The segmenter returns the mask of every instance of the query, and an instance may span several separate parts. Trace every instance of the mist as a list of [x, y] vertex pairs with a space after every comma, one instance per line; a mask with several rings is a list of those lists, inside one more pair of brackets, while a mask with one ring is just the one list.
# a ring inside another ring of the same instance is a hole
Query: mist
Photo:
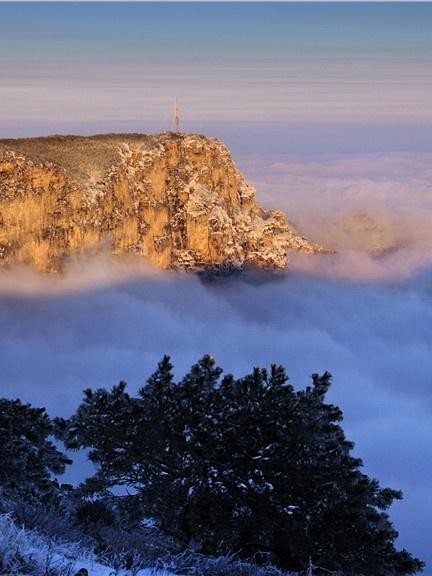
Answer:
[[405, 499], [392, 507], [392, 517], [400, 534], [400, 545], [431, 563], [430, 540], [432, 511], [430, 480], [432, 472], [432, 392], [429, 366], [432, 346], [432, 233], [429, 226], [432, 197], [430, 155], [399, 154], [376, 157], [366, 155], [298, 158], [288, 157], [254, 162], [244, 158], [237, 163], [259, 191], [258, 198], [264, 205], [279, 207], [312, 240], [335, 249], [337, 253], [317, 256], [290, 254], [291, 267], [281, 274], [252, 273], [211, 281], [189, 274], [157, 271], [138, 261], [118, 262], [106, 256], [71, 263], [63, 276], [42, 276], [22, 267], [0, 273], [0, 325], [1, 395], [46, 407], [51, 415], [70, 415], [81, 401], [83, 388], [110, 387], [125, 379], [133, 392], [143, 385], [164, 353], [170, 354], [179, 378], [205, 353], [211, 353], [226, 372], [241, 376], [254, 367], [283, 363], [294, 386], [308, 386], [312, 372], [331, 371], [334, 381], [328, 397], [344, 410], [346, 435], [356, 443], [355, 453], [364, 460], [366, 472], [378, 478], [382, 484], [403, 490]]

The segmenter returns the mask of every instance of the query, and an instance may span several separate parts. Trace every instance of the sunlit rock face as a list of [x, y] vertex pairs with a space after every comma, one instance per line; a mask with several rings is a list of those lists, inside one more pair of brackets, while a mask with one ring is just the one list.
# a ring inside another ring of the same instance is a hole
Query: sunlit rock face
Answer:
[[237, 169], [226, 146], [219, 140], [198, 135], [168, 132], [155, 135], [127, 134], [112, 134], [90, 137], [62, 136], [14, 140], [0, 140], [0, 260], [3, 264], [28, 263], [43, 271], [59, 271], [66, 259], [72, 254], [105, 249], [116, 255], [130, 254], [140, 255], [159, 268], [200, 270], [210, 268], [235, 268], [252, 267], [268, 269], [282, 269], [288, 265], [287, 251], [296, 250], [313, 253], [324, 250], [301, 237], [281, 212], [261, 207], [255, 200], [255, 192]]

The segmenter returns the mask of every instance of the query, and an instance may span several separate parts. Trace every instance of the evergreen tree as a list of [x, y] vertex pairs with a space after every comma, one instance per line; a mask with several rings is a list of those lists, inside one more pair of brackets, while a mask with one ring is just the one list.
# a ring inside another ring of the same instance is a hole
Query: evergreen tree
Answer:
[[165, 357], [136, 398], [130, 398], [123, 383], [111, 390], [86, 391], [84, 401], [74, 417], [58, 426], [68, 447], [91, 447], [90, 456], [97, 466], [97, 473], [86, 486], [101, 493], [117, 485], [132, 487], [137, 509], [155, 518], [163, 529], [183, 544], [209, 554], [237, 553], [243, 557], [272, 558], [275, 563], [290, 570], [305, 570], [310, 560], [324, 570], [339, 571], [346, 575], [383, 576], [409, 575], [421, 569], [422, 562], [395, 547], [396, 533], [386, 511], [394, 500], [401, 498], [400, 492], [383, 487], [361, 471], [362, 461], [352, 455], [353, 443], [346, 439], [341, 424], [342, 410], [324, 400], [332, 379], [329, 373], [312, 376], [312, 386], [297, 392], [289, 382], [282, 366], [272, 366], [270, 371], [257, 368], [239, 380], [230, 375], [221, 378], [221, 371], [210, 356], [204, 356], [179, 383], [175, 383], [169, 358]]
[[4, 494], [12, 498], [17, 498], [46, 501], [54, 501], [60, 490], [53, 474], [63, 474], [66, 465], [72, 462], [56, 448], [49, 438], [53, 433], [53, 425], [44, 408], [35, 408], [18, 400], [0, 399], [0, 487]]
[[56, 434], [58, 438], [66, 440], [66, 444], [69, 449], [90, 448], [88, 457], [95, 465], [97, 469], [95, 476], [89, 479], [83, 492], [101, 492], [110, 486], [131, 484], [130, 478], [133, 473], [130, 467], [134, 457], [133, 451], [138, 447], [133, 441], [134, 425], [138, 414], [137, 407], [137, 400], [130, 397], [125, 390], [127, 383], [121, 382], [109, 391], [102, 389], [92, 390], [87, 388], [84, 392], [84, 399], [75, 416], [68, 421], [57, 417], [55, 421]]

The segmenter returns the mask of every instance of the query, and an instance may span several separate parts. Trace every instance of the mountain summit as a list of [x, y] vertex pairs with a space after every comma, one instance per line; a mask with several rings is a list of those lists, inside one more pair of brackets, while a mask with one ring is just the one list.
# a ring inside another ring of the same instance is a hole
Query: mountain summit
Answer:
[[196, 270], [221, 267], [279, 269], [288, 265], [287, 250], [297, 250], [310, 253], [323, 251], [322, 247], [312, 244], [298, 233], [282, 212], [261, 207], [255, 200], [255, 189], [247, 183], [236, 167], [226, 146], [219, 140], [195, 134], [165, 132], [157, 135], [129, 134], [110, 134], [87, 137], [75, 136], [54, 136], [35, 138], [0, 140], [0, 262], [5, 264], [28, 263], [43, 271], [59, 270], [68, 256], [101, 247], [116, 255], [131, 254], [142, 255], [155, 266], [163, 268]]

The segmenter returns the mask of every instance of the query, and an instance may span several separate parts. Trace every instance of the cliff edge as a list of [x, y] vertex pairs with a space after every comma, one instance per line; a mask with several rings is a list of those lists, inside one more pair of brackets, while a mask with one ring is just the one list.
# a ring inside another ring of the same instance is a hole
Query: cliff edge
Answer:
[[53, 136], [37, 138], [0, 140], [0, 264], [28, 263], [43, 271], [59, 271], [69, 255], [102, 248], [116, 254], [135, 254], [143, 256], [154, 265], [162, 268], [199, 270], [214, 267], [281, 269], [288, 265], [287, 250], [298, 250], [312, 253], [325, 250], [298, 234], [282, 212], [261, 207], [256, 201], [254, 188], [248, 184], [236, 167], [226, 146], [219, 140], [195, 134], [167, 132], [155, 135], [129, 134], [110, 134], [90, 137], [68, 136]]

